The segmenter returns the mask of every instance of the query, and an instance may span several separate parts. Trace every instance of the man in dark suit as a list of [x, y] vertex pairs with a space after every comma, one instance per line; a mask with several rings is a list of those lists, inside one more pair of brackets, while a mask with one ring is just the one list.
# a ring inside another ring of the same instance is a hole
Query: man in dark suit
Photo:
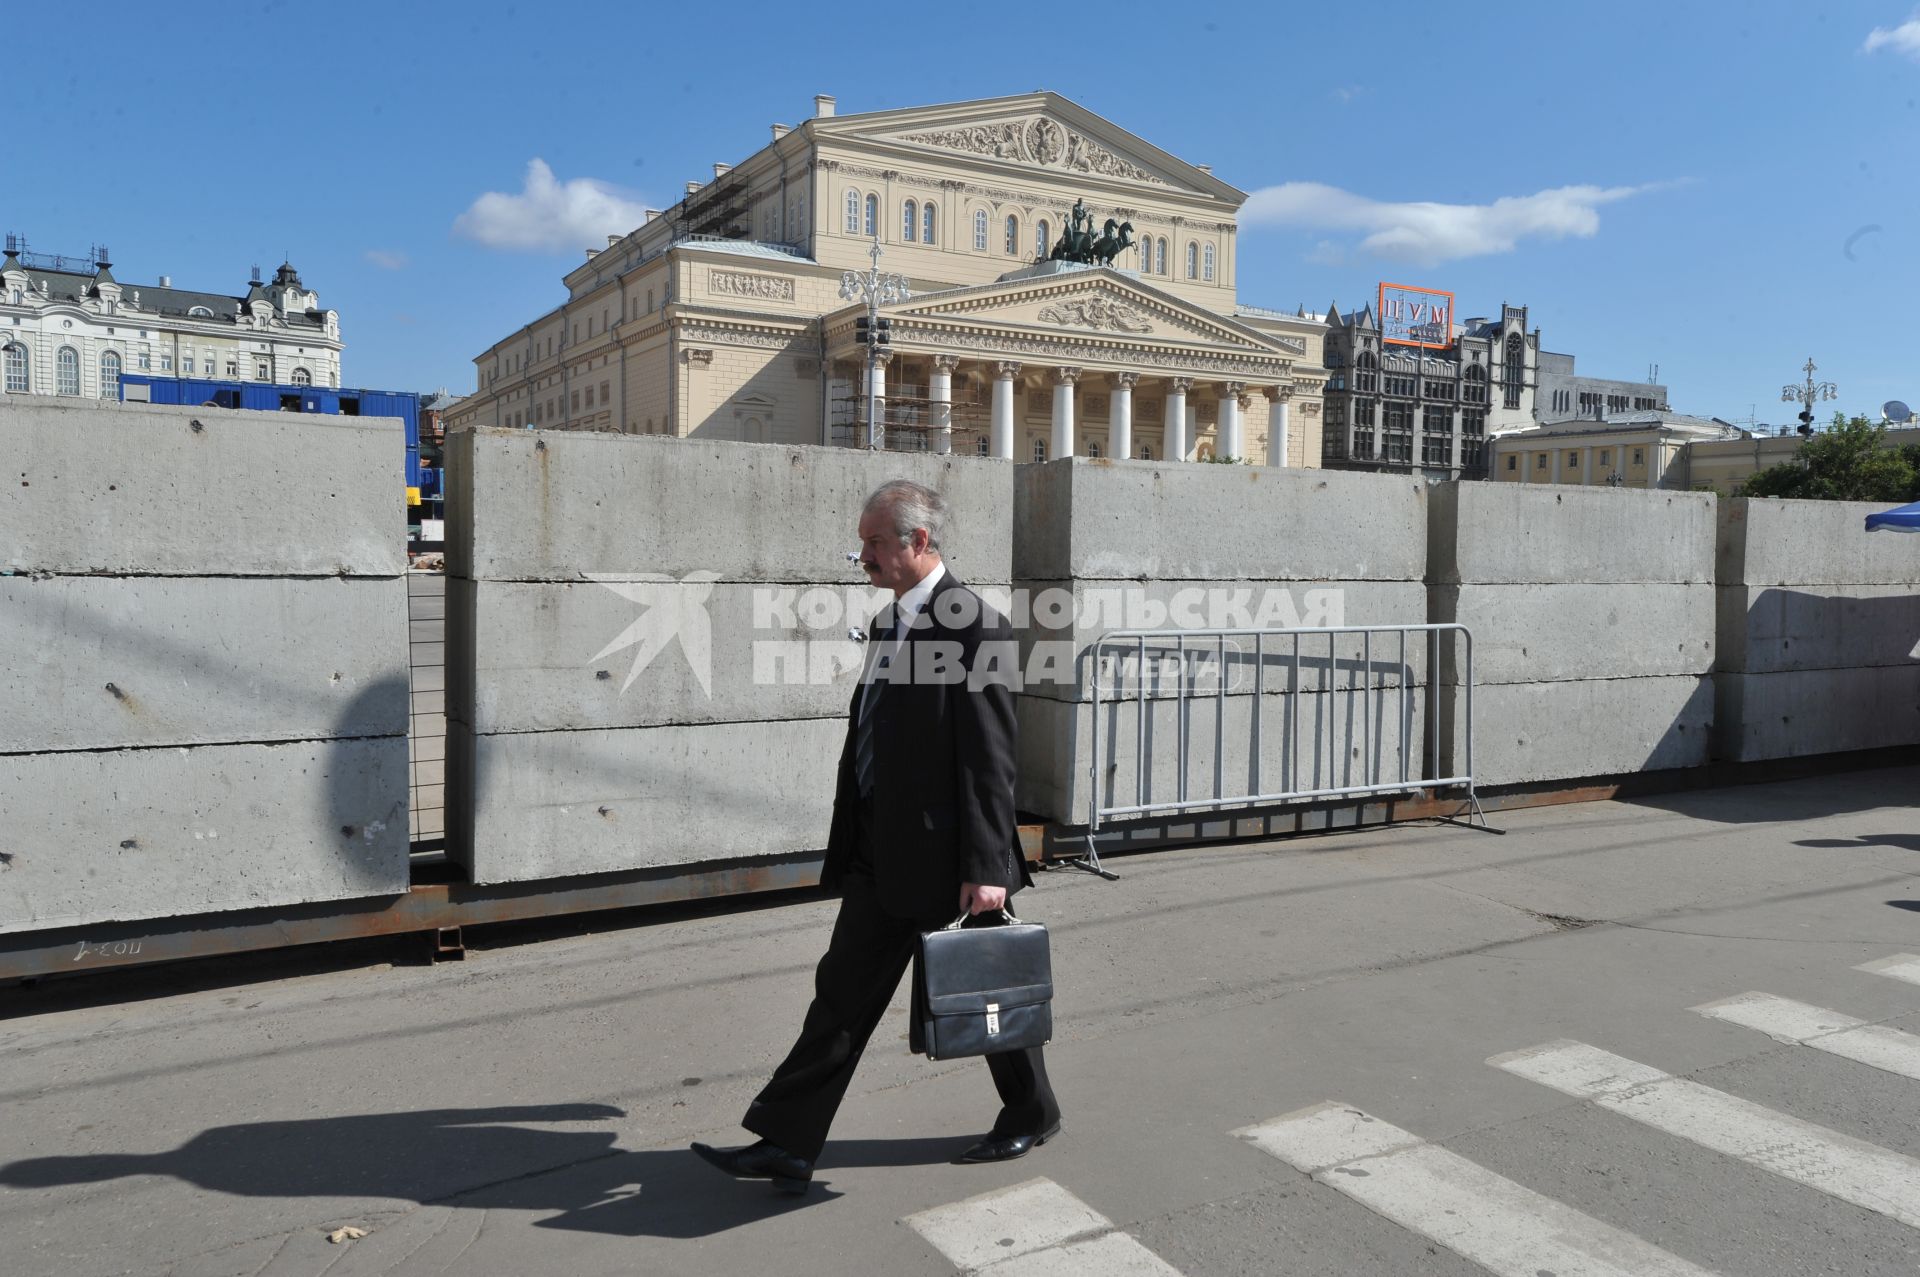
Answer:
[[[853, 695], [821, 882], [843, 898], [798, 1040], [750, 1107], [742, 1124], [760, 1140], [732, 1150], [693, 1144], [698, 1155], [737, 1178], [767, 1178], [787, 1192], [803, 1192], [858, 1062], [912, 957], [919, 933], [945, 925], [957, 915], [999, 911], [1029, 878], [1018, 848], [1013, 802], [1016, 728], [1011, 688], [1018, 655], [1009, 623], [944, 569], [939, 548], [947, 513], [942, 497], [922, 485], [896, 479], [869, 496], [859, 522], [862, 566], [872, 582], [896, 596], [875, 620], [863, 676]], [[1060, 1130], [1060, 1114], [1039, 1048], [986, 1056], [1002, 1106], [990, 1132], [962, 1155], [963, 1161], [988, 1162], [1019, 1158]]]

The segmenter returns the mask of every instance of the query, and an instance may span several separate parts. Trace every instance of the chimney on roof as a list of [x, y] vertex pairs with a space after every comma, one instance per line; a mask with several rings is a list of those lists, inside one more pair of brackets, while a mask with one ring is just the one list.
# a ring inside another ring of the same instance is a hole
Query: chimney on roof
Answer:
[[713, 175], [716, 180], [725, 176], [731, 171], [732, 167], [729, 163], [714, 162], [713, 167]]
[[1211, 175], [1213, 170], [1211, 164], [1199, 164], [1195, 166], [1202, 172]]
[[685, 185], [685, 194], [692, 195], [696, 193], [701, 189], [702, 183], [696, 180], [689, 180]]
[[646, 208], [644, 211], [645, 216], [644, 218], [645, 222], [649, 223], [659, 218], [662, 214], [661, 210]]
[[836, 113], [836, 98], [831, 95], [815, 95], [814, 99], [815, 111], [815, 118], [827, 118], [834, 117]]
[[164, 275], [158, 276], [158, 286], [164, 288], [171, 288], [171, 280], [170, 276]]
[[623, 236], [615, 234], [607, 234], [607, 246], [610, 248], [618, 244]]
[[784, 137], [791, 131], [790, 126], [782, 123], [774, 123], [771, 126], [772, 141], [777, 141]]

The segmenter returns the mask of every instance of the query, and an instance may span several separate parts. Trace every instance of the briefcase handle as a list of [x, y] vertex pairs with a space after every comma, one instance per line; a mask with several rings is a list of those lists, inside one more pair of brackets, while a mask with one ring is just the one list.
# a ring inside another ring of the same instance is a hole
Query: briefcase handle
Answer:
[[[971, 915], [966, 910], [962, 910], [955, 920], [940, 930], [947, 931], [952, 931], [960, 929]], [[998, 910], [1008, 924], [1020, 925], [1020, 921], [1009, 908], [1003, 907]]]

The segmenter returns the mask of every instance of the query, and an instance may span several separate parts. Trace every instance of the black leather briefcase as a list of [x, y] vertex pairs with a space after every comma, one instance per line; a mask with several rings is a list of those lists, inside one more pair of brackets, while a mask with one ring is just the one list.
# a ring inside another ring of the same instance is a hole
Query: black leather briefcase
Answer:
[[953, 1059], [1043, 1046], [1052, 1036], [1051, 1000], [1053, 992], [1048, 935], [1044, 925], [1022, 922], [1003, 910], [1004, 925], [963, 927], [964, 915], [946, 928], [921, 933], [915, 965], [914, 1009], [917, 1020], [914, 1045], [933, 1060]]

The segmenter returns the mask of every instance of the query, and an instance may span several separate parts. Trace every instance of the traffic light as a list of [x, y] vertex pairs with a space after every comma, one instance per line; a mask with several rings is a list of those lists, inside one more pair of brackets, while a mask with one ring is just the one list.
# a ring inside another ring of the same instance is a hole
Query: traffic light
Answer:
[[874, 345], [883, 347], [891, 345], [891, 331], [893, 322], [890, 317], [880, 317], [877, 321], [877, 328], [874, 335]]
[[1798, 416], [1801, 424], [1797, 429], [1801, 435], [1810, 435], [1812, 431], [1813, 414], [1810, 409], [1802, 411]]
[[868, 316], [863, 315], [856, 318], [855, 338], [857, 343], [864, 346], [871, 344], [872, 336], [870, 325], [871, 321]]

